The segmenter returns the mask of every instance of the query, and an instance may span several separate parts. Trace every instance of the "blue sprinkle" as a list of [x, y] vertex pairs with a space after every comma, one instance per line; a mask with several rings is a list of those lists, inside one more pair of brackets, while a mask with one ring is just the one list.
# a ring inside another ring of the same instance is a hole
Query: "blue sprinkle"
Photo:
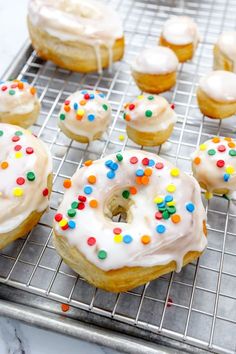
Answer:
[[165, 232], [166, 228], [164, 225], [161, 224], [157, 226], [156, 229], [157, 232], [162, 234], [163, 233]]
[[173, 196], [169, 195], [168, 194], [165, 198], [165, 202], [169, 202], [173, 201]]
[[106, 96], [102, 93], [99, 93], [99, 96], [103, 98]]
[[82, 90], [81, 92], [82, 94], [86, 94], [87, 92], [87, 90]]
[[71, 219], [68, 223], [69, 228], [74, 229], [76, 227], [76, 223], [72, 220]]
[[22, 78], [21, 81], [21, 82], [25, 82], [28, 83], [28, 80], [26, 78]]
[[227, 182], [228, 182], [228, 181], [230, 178], [230, 174], [225, 173], [223, 179], [224, 177], [224, 181]]
[[150, 158], [148, 166], [151, 167], [155, 165], [155, 161], [151, 159]]
[[138, 169], [136, 172], [136, 176], [139, 176], [140, 177], [144, 175], [144, 171], [142, 169]]
[[87, 194], [91, 194], [93, 190], [91, 186], [86, 186], [84, 189], [84, 193]]
[[73, 108], [74, 106], [74, 110], [78, 110], [78, 103], [74, 103]]
[[94, 94], [91, 93], [90, 95], [90, 99], [94, 99], [95, 95], [94, 97]]
[[112, 160], [108, 160], [105, 162], [105, 166], [110, 167], [113, 163], [113, 161]]
[[190, 202], [191, 203], [186, 204], [186, 208], [188, 212], [189, 211], [191, 214], [195, 209], [195, 208], [194, 204]]
[[131, 243], [133, 239], [132, 238], [130, 235], [125, 235], [123, 238], [123, 242], [127, 244]]
[[88, 120], [92, 122], [93, 120], [94, 122], [95, 116], [94, 114], [89, 114], [87, 118], [88, 118]]
[[110, 170], [107, 174], [107, 176], [109, 179], [113, 179], [115, 176], [115, 172], [111, 170], [111, 172]]
[[119, 167], [117, 163], [113, 162], [110, 166], [110, 168], [114, 171], [116, 171]]
[[165, 207], [165, 202], [162, 202], [158, 204], [157, 203], [158, 207]]

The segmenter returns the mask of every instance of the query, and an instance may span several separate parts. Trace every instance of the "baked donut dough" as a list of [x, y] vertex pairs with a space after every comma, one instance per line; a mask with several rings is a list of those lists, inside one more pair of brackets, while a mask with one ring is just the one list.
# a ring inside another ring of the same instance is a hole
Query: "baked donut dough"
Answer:
[[[66, 263], [90, 283], [105, 290], [115, 292], [125, 291], [138, 286], [173, 270], [181, 271], [182, 266], [198, 258], [207, 245], [205, 220], [206, 216], [201, 199], [200, 187], [194, 178], [187, 175], [171, 164], [155, 154], [139, 150], [129, 150], [124, 152], [110, 155], [105, 158], [92, 162], [86, 162], [84, 167], [76, 171], [71, 180], [71, 187], [67, 189], [54, 221], [54, 245]], [[126, 222], [120, 222], [112, 221], [112, 216], [122, 213], [126, 215]]]
[[185, 62], [193, 57], [199, 41], [200, 37], [196, 23], [189, 17], [185, 16], [173, 16], [166, 21], [163, 28], [160, 38], [160, 45], [169, 47], [174, 51], [180, 62]]
[[231, 71], [235, 73], [236, 73], [236, 31], [230, 31], [226, 32], [223, 32], [219, 37], [214, 47], [214, 70], [222, 70]]
[[93, 0], [84, 1], [80, 0], [75, 1], [71, 0], [30, 0], [28, 11], [28, 28], [32, 43], [39, 56], [46, 60], [51, 60], [57, 65], [66, 69], [85, 73], [95, 71], [102, 72], [102, 68], [106, 68], [111, 66], [112, 62], [120, 60], [123, 56], [124, 50], [124, 39], [122, 25], [117, 13], [112, 10], [109, 6]]
[[37, 138], [29, 132], [18, 126], [0, 123], [0, 206], [0, 250], [13, 241], [27, 234], [38, 222], [40, 218], [48, 206], [48, 200], [52, 185], [52, 161], [46, 146]]
[[145, 49], [137, 56], [131, 67], [132, 73], [138, 87], [143, 91], [157, 94], [166, 91], [170, 89], [175, 85], [176, 81], [176, 71], [178, 67], [178, 59], [175, 54], [171, 49], [160, 46], [156, 46], [151, 48]]
[[18, 80], [14, 80], [12, 81], [6, 81], [0, 83], [0, 122], [4, 123], [15, 124], [20, 126], [26, 128], [34, 124], [38, 117], [40, 112], [40, 104], [36, 93], [36, 89], [28, 84], [27, 82]]
[[226, 71], [218, 70], [210, 73], [201, 79], [197, 91], [197, 99], [199, 107], [202, 113], [207, 116], [211, 118], [217, 118], [222, 119], [231, 116], [236, 113], [236, 74]]
[[83, 143], [87, 143], [93, 140], [99, 139], [107, 128], [111, 120], [111, 108], [109, 103], [106, 99], [104, 94], [100, 92], [91, 90], [82, 90], [74, 93], [66, 99], [62, 107], [59, 115], [58, 124], [62, 131], [70, 138]]
[[133, 101], [125, 104], [125, 111], [123, 117], [127, 124], [126, 127], [127, 134], [129, 138], [139, 145], [150, 146], [155, 146], [160, 145], [166, 141], [170, 136], [173, 130], [174, 125], [177, 119], [177, 117], [174, 111], [164, 97], [153, 95], [140, 95]]
[[201, 144], [193, 155], [192, 160], [192, 168], [194, 177], [196, 178], [203, 189], [207, 191], [208, 200], [214, 193], [220, 195], [229, 194], [236, 190], [236, 141], [228, 137], [215, 137]]

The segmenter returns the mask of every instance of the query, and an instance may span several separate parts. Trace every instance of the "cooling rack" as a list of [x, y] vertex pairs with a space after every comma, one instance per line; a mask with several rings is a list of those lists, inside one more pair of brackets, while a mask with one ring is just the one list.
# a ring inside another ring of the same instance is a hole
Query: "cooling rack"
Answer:
[[[190, 155], [200, 143], [216, 135], [235, 137], [235, 117], [222, 121], [209, 119], [201, 115], [197, 106], [195, 93], [200, 77], [212, 69], [212, 50], [214, 42], [222, 31], [235, 29], [236, 19], [236, 1], [208, 0], [168, 1], [110, 0], [120, 14], [124, 22], [126, 41], [126, 54], [122, 61], [114, 64], [111, 72], [105, 70], [102, 75], [94, 74], [84, 75], [63, 70], [39, 59], [31, 47], [24, 48], [3, 78], [25, 78], [37, 87], [42, 106], [40, 118], [31, 130], [50, 147], [53, 158], [54, 181], [50, 209], [25, 239], [18, 240], [0, 253], [0, 291], [1, 297], [12, 301], [5, 313], [15, 316], [27, 310], [20, 305], [29, 305], [33, 310], [23, 320], [33, 321], [45, 326], [52, 322], [52, 313], [60, 313], [59, 303], [68, 303], [72, 309], [52, 323], [52, 327], [59, 329], [61, 322], [65, 327], [65, 320], [72, 318], [116, 331], [109, 337], [107, 330], [102, 333], [104, 338], [101, 342], [130, 353], [158, 353], [157, 347], [152, 347], [153, 343], [160, 343], [166, 346], [163, 352], [175, 348], [173, 352], [199, 352], [236, 353], [236, 207], [234, 202], [221, 197], [215, 197], [208, 202], [204, 201], [208, 216], [208, 248], [199, 261], [188, 265], [179, 274], [173, 273], [162, 277], [132, 291], [116, 295], [96, 289], [88, 284], [65, 265], [57, 254], [52, 243], [52, 220], [63, 194], [62, 184], [65, 178], [70, 178], [77, 168], [87, 159], [95, 159], [120, 150], [132, 148], [141, 148], [127, 138], [122, 113], [123, 103], [140, 93], [130, 75], [129, 64], [143, 48], [156, 44], [164, 21], [171, 15], [187, 15], [193, 17], [198, 24], [202, 39], [193, 60], [179, 66], [177, 85], [164, 95], [174, 106], [179, 119], [170, 140], [160, 147], [147, 149], [169, 159], [187, 173], [191, 173]], [[112, 107], [113, 120], [107, 132], [101, 140], [85, 145], [70, 140], [61, 133], [57, 127], [57, 118], [60, 107], [65, 98], [74, 91], [83, 88], [95, 88], [105, 93]], [[40, 322], [36, 309], [47, 310], [47, 317]], [[145, 339], [145, 344], [142, 348], [138, 346], [138, 338], [132, 345], [133, 337]], [[89, 329], [84, 337], [90, 340], [99, 341], [94, 333], [94, 339]], [[70, 324], [62, 331], [76, 335]], [[101, 330], [96, 326], [97, 335]], [[117, 341], [116, 334], [121, 335]]]

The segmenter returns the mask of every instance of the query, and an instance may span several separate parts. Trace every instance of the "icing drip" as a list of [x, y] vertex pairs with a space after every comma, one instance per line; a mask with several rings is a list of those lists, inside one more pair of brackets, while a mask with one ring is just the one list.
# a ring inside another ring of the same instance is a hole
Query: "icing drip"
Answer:
[[[182, 268], [184, 255], [190, 251], [204, 251], [207, 241], [203, 231], [203, 223], [206, 217], [201, 198], [200, 189], [195, 179], [185, 174], [168, 162], [154, 154], [138, 150], [130, 150], [92, 162], [90, 161], [85, 162], [85, 167], [78, 169], [72, 178], [55, 218], [54, 228], [58, 236], [65, 238], [71, 246], [75, 246], [89, 261], [105, 271], [124, 267], [165, 265], [172, 261], [176, 262], [178, 272]], [[112, 210], [118, 206], [123, 207], [127, 212], [127, 223], [111, 221]]]
[[211, 98], [214, 100], [222, 102], [232, 102], [236, 101], [236, 74], [235, 74], [231, 72], [220, 70], [216, 70], [201, 79], [199, 83], [199, 87]]
[[232, 61], [233, 65], [233, 70], [236, 74], [236, 31], [230, 31], [228, 32], [224, 32], [220, 35], [216, 44], [220, 47], [219, 48], [223, 53], [225, 55]]

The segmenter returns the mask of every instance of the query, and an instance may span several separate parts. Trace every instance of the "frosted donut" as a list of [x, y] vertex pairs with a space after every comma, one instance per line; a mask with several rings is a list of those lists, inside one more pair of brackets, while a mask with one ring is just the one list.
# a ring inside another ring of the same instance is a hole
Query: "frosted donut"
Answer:
[[[84, 167], [77, 170], [71, 179], [70, 186], [66, 191], [62, 202], [55, 216], [54, 227], [54, 244], [57, 250], [67, 264], [92, 284], [103, 289], [114, 292], [125, 291], [145, 283], [164, 274], [174, 270], [180, 271], [182, 266], [198, 258], [207, 245], [205, 222], [206, 216], [201, 199], [200, 188], [197, 181], [155, 154], [138, 150], [130, 150], [124, 152], [111, 155], [96, 161], [86, 161]], [[112, 221], [112, 217], [118, 214], [126, 214], [126, 222], [120, 222]]]
[[50, 194], [52, 183], [52, 163], [51, 158], [47, 149], [43, 142], [24, 129], [14, 125], [0, 123], [0, 206], [0, 250], [13, 241], [27, 234], [38, 222], [40, 218], [48, 206], [48, 199]]
[[201, 79], [197, 91], [197, 99], [199, 107], [202, 113], [207, 116], [211, 118], [217, 118], [222, 119], [231, 116], [236, 113], [236, 74], [230, 72], [218, 70], [210, 73]]
[[228, 137], [223, 138], [215, 137], [201, 144], [193, 155], [192, 160], [192, 168], [194, 177], [196, 178], [203, 189], [207, 191], [206, 196], [209, 200], [213, 193], [222, 195], [231, 193], [236, 190], [236, 141]]
[[124, 38], [122, 25], [117, 13], [107, 5], [91, 0], [84, 1], [80, 0], [75, 1], [71, 0], [30, 0], [28, 10], [28, 27], [33, 47], [35, 48], [39, 56], [46, 60], [51, 60], [57, 65], [72, 71], [87, 72], [97, 71], [100, 73], [102, 69], [111, 66], [112, 62], [120, 60], [123, 56], [124, 48]]
[[231, 71], [235, 73], [236, 73], [236, 31], [229, 31], [227, 32], [223, 32], [219, 37], [214, 47], [214, 69], [217, 70], [222, 70]]
[[173, 16], [166, 21], [163, 28], [160, 38], [160, 45], [169, 47], [174, 51], [180, 62], [186, 61], [192, 58], [197, 47], [200, 37], [196, 23], [189, 17], [185, 16]]
[[169, 138], [173, 130], [174, 125], [177, 119], [177, 117], [174, 111], [164, 97], [153, 95], [140, 95], [133, 101], [125, 104], [125, 109], [123, 117], [127, 124], [126, 129], [128, 137], [138, 145], [151, 146], [161, 145], [163, 143]]
[[82, 90], [74, 93], [67, 98], [61, 108], [58, 120], [58, 126], [60, 127], [64, 134], [70, 138], [83, 143], [87, 143], [93, 140], [99, 139], [111, 121], [111, 109], [110, 105], [106, 99], [104, 94], [97, 91], [87, 90]]
[[175, 85], [176, 81], [176, 71], [178, 67], [178, 59], [175, 54], [171, 49], [165, 47], [158, 46], [150, 48], [144, 50], [137, 56], [135, 60], [131, 66], [132, 74], [135, 80], [138, 87], [143, 91], [153, 93], [160, 93], [168, 90]]
[[18, 80], [14, 80], [12, 81], [6, 81], [0, 83], [0, 122], [4, 123], [15, 124], [20, 126], [26, 128], [34, 124], [37, 119], [39, 115], [40, 109], [40, 104], [36, 94], [36, 89], [25, 82]]

